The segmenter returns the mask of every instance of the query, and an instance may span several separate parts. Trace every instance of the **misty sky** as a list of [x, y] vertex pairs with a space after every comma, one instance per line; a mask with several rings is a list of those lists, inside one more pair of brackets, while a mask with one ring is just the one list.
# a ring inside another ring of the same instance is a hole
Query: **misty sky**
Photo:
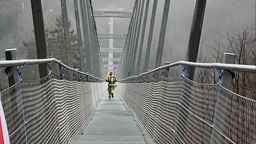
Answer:
[[[224, 36], [227, 32], [239, 27], [242, 25], [247, 25], [254, 29], [255, 25], [255, 0], [209, 0], [207, 3], [203, 27], [201, 41], [202, 42], [210, 45], [216, 40]], [[163, 61], [168, 61], [172, 62], [180, 60], [184, 60], [188, 43], [195, 2], [197, 0], [171, 0], [165, 42], [164, 46]], [[1, 50], [3, 51], [7, 48], [17, 48], [19, 52], [19, 59], [25, 58], [26, 54], [26, 50], [23, 45], [22, 41], [28, 41], [34, 38], [32, 17], [31, 10], [30, 0], [13, 0], [9, 1], [5, 1], [1, 2], [0, 17], [6, 16], [10, 17], [7, 19], [13, 18], [13, 24], [7, 23], [3, 29], [7, 31], [2, 33], [0, 40]], [[61, 15], [60, 0], [42, 0], [43, 9], [45, 26], [52, 30], [55, 26], [57, 16]], [[94, 10], [97, 11], [104, 10], [108, 10], [109, 4], [115, 4], [116, 10], [132, 11], [134, 4], [134, 0], [92, 0]], [[156, 50], [158, 43], [159, 32], [161, 23], [164, 0], [159, 0], [157, 10], [150, 59], [150, 68], [154, 68]], [[127, 31], [130, 19], [116, 18], [114, 21], [114, 33], [127, 33]], [[100, 34], [109, 32], [108, 18], [96, 18], [97, 29]], [[75, 18], [73, 5], [73, 1], [67, 1], [68, 12], [68, 16], [71, 21], [72, 27], [76, 33]], [[144, 41], [142, 58], [144, 57], [145, 49], [147, 40], [153, 0], [150, 0], [150, 4]], [[124, 40], [114, 40], [114, 47], [123, 47]], [[108, 47], [108, 40], [100, 40], [100, 47]], [[0, 58], [5, 59], [4, 53], [1, 53]], [[119, 57], [120, 53], [114, 56]]]
[[[231, 31], [243, 25], [247, 25], [254, 29], [255, 21], [255, 0], [212, 0], [207, 2], [201, 38], [201, 45], [210, 45], [214, 43], [214, 40], [217, 40], [221, 37], [225, 36], [227, 32]], [[196, 0], [171, 0], [165, 40], [163, 56], [162, 62], [167, 61], [174, 62], [180, 60], [184, 60], [185, 58], [190, 32], [194, 9], [194, 7]], [[151, 48], [150, 61], [149, 65], [150, 69], [154, 68], [155, 64], [156, 49], [157, 49], [163, 10], [164, 0], [158, 1], [158, 3], [152, 42]], [[110, 1], [104, 0], [93, 0], [94, 10], [108, 10], [108, 5], [114, 3], [115, 3], [117, 8], [122, 8], [127, 11], [132, 10], [133, 4], [131, 1], [127, 0]], [[114, 33], [122, 33], [126, 31], [130, 20], [120, 19], [115, 19], [114, 26]], [[109, 22], [109, 18], [96, 18], [98, 33], [109, 33], [109, 28], [107, 24]], [[152, 0], [150, 2], [148, 17], [143, 48], [143, 53], [142, 60], [145, 56], [145, 52], [148, 35], [150, 21], [153, 2]], [[100, 40], [102, 47], [108, 47], [108, 40]], [[121, 41], [117, 40], [113, 43], [118, 46], [122, 46]], [[208, 51], [201, 48], [200, 46], [200, 51]], [[141, 63], [142, 65], [145, 63]]]

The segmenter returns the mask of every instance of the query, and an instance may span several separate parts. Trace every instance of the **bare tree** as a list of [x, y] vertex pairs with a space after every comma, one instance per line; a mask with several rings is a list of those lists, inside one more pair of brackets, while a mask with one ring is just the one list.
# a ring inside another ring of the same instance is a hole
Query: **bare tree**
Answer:
[[[211, 55], [207, 57], [207, 54], [202, 54], [201, 50], [197, 61], [199, 62], [208, 63], [206, 62], [221, 63], [222, 61], [224, 52], [228, 52], [236, 54], [236, 63], [246, 65], [256, 65], [255, 34], [254, 36], [255, 31], [248, 26], [241, 25], [243, 26], [232, 31], [227, 33], [226, 37], [220, 37], [216, 42], [215, 40], [213, 45], [208, 45], [204, 43], [204, 45], [200, 46], [204, 49], [208, 49]], [[245, 96], [249, 98], [256, 99], [256, 74], [252, 73], [244, 72], [235, 72], [235, 77], [233, 81], [232, 88], [233, 91], [241, 95]], [[202, 83], [212, 83], [216, 84], [218, 82], [218, 78], [219, 72], [215, 70], [207, 69], [196, 69], [195, 81]]]
[[[212, 81], [212, 73], [211, 75], [212, 71], [209, 69], [201, 68], [197, 68], [195, 74], [195, 78], [194, 80], [200, 83], [211, 83]], [[209, 63], [210, 61], [206, 54], [201, 51], [200, 52], [198, 58], [197, 57], [197, 62], [204, 63]]]
[[[197, 62], [206, 63], [220, 63], [222, 62], [223, 54], [224, 53], [226, 48], [225, 47], [221, 38], [220, 37], [218, 41], [215, 40], [213, 45], [209, 45], [203, 42], [201, 44], [201, 48], [204, 50], [201, 50], [198, 57]], [[206, 83], [210, 84], [211, 83], [215, 84], [217, 83], [219, 78], [218, 76], [220, 72], [219, 72], [215, 69], [198, 69], [200, 68], [196, 69], [195, 80], [196, 81], [202, 83]], [[204, 51], [206, 49], [210, 51]], [[211, 54], [208, 54], [209, 53]]]
[[[224, 53], [226, 50], [224, 43], [223, 45], [223, 39], [222, 41], [221, 36], [218, 40], [217, 42], [215, 39], [214, 44], [215, 45], [209, 46], [208, 45], [209, 49], [209, 50], [211, 54], [212, 59], [211, 62], [216, 63], [221, 63], [223, 58]], [[218, 73], [215, 69], [215, 72], [214, 70], [212, 75], [213, 79], [213, 83], [216, 84], [218, 82], [219, 76], [218, 78], [219, 73], [219, 71]]]
[[[254, 47], [255, 49], [255, 43], [254, 30], [253, 30], [248, 26], [242, 26], [242, 28], [240, 29], [236, 29], [233, 31], [229, 33], [227, 33], [227, 38], [226, 36], [227, 42], [227, 52], [231, 52], [235, 54], [236, 54], [236, 63], [238, 64], [251, 65], [255, 64], [255, 52]], [[233, 83], [233, 91], [244, 96], [246, 96], [250, 98], [256, 99], [256, 87], [255, 85], [256, 79], [255, 75], [247, 72], [235, 72], [235, 77]]]

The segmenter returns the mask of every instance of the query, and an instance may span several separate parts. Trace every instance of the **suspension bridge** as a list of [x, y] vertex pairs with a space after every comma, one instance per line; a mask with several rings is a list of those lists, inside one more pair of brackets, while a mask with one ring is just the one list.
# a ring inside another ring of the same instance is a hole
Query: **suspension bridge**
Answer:
[[[144, 0], [135, 0], [132, 11], [116, 11], [113, 4], [109, 5], [109, 11], [93, 11], [92, 0], [74, 0], [73, 7], [75, 15], [80, 56], [80, 68], [73, 68], [73, 61], [71, 43], [69, 32], [68, 16], [66, 0], [61, 0], [62, 17], [66, 50], [66, 64], [60, 60], [47, 57], [47, 47], [41, 2], [37, 0], [31, 0], [31, 5], [35, 35], [36, 47], [38, 59], [16, 59], [16, 49], [5, 49], [6, 61], [0, 61], [0, 68], [4, 68], [9, 82], [9, 88], [1, 91], [0, 95], [9, 134], [10, 142], [14, 144], [47, 143], [67, 143], [78, 144], [82, 143], [97, 144], [103, 143], [116, 144], [172, 143], [176, 144], [207, 143], [215, 144], [224, 143], [246, 143], [251, 144], [256, 143], [256, 101], [247, 97], [235, 93], [230, 90], [234, 76], [234, 72], [241, 72], [256, 73], [256, 65], [235, 64], [235, 53], [224, 53], [223, 63], [200, 63], [196, 62], [206, 3], [206, 0], [196, 0], [188, 48], [185, 61], [169, 62], [163, 63], [162, 56], [164, 47], [169, 9], [171, 1], [167, 0], [163, 2]], [[154, 69], [149, 69], [149, 58], [154, 28], [155, 17], [158, 2], [163, 4], [161, 17], [162, 17]], [[219, 82], [215, 84], [204, 84], [193, 81], [195, 68], [213, 69], [221, 73]], [[40, 79], [30, 81], [22, 80], [20, 76], [22, 68], [31, 65], [39, 65]], [[118, 78], [117, 87], [112, 99], [108, 99], [106, 77], [109, 71], [113, 71]], [[127, 34], [114, 34], [114, 19], [130, 19]], [[109, 34], [98, 34], [95, 19], [100, 17], [109, 18]], [[125, 39], [124, 48], [114, 48], [114, 39]], [[99, 39], [107, 39], [109, 43], [109, 48], [100, 48]], [[177, 76], [170, 76], [171, 71], [177, 67], [182, 67], [183, 71]], [[145, 60], [142, 56], [142, 48], [146, 44]], [[147, 43], [142, 43], [147, 36]], [[149, 11], [151, 15], [147, 24]], [[142, 65], [142, 58], [145, 65]], [[146, 35], [146, 26], [148, 31]]]

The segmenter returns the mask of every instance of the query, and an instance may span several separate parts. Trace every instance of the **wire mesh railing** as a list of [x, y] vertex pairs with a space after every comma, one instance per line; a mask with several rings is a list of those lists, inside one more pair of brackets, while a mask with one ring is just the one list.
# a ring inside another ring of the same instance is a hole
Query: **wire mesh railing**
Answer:
[[84, 123], [88, 117], [95, 109], [97, 104], [105, 90], [106, 84], [99, 82], [86, 82], [70, 81], [63, 79], [53, 74], [51, 74], [40, 80], [25, 82], [27, 81], [21, 81], [14, 86], [2, 92], [1, 93], [1, 99], [6, 118], [10, 139], [11, 143], [68, 143]]
[[[159, 82], [153, 81], [127, 81], [122, 83], [118, 83], [118, 92], [127, 105], [134, 111], [151, 138], [156, 143], [235, 143], [256, 143], [256, 103], [255, 101], [236, 94], [224, 88], [218, 84], [202, 84], [194, 82], [182, 76], [165, 79]], [[224, 104], [227, 108], [226, 112], [224, 112], [223, 108]], [[214, 117], [218, 119], [213, 126]], [[224, 126], [224, 130], [221, 128], [218, 126]], [[217, 95], [220, 100], [217, 102]]]
[[[107, 85], [100, 79], [91, 75], [69, 67], [55, 59], [45, 59], [43, 60], [26, 60], [4, 61], [0, 61], [0, 67], [13, 66], [20, 66], [44, 63], [53, 63], [57, 64], [61, 72], [57, 75], [50, 71], [49, 75], [39, 80], [29, 81], [24, 81], [20, 79], [20, 81], [11, 87], [1, 92], [1, 99], [6, 119], [10, 140], [12, 144], [23, 143], [69, 143], [90, 115], [95, 109], [105, 90]], [[64, 76], [64, 73], [73, 73], [72, 77], [68, 76]]]

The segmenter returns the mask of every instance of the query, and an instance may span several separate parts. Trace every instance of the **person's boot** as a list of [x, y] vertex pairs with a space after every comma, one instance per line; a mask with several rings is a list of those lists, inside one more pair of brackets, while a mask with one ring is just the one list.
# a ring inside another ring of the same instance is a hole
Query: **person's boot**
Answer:
[[114, 95], [112, 92], [112, 97], [113, 99]]
[[109, 94], [109, 99], [111, 99], [111, 96]]

